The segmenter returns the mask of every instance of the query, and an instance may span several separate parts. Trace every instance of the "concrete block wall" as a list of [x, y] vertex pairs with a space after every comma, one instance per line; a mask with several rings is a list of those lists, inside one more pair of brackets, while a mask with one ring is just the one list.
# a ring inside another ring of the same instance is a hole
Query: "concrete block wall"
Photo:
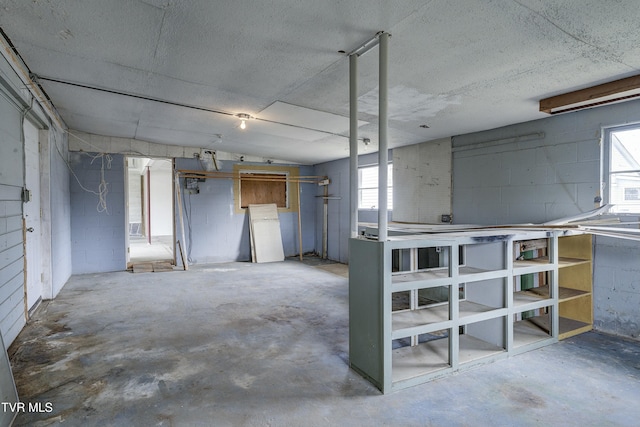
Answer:
[[[640, 101], [630, 101], [624, 103], [581, 111], [481, 132], [453, 137], [453, 210], [455, 223], [496, 224], [523, 223], [538, 223], [587, 211], [595, 207], [594, 198], [600, 195], [600, 141], [602, 128], [640, 122]], [[631, 337], [638, 337], [640, 294], [638, 288], [640, 245], [636, 242], [627, 242], [597, 237], [594, 246], [594, 321], [596, 329]], [[624, 221], [637, 221], [637, 217], [629, 216]]]
[[640, 339], [640, 269], [639, 265], [640, 257], [640, 246], [638, 242], [599, 236], [595, 236], [594, 254], [596, 266], [594, 270], [594, 281], [597, 285], [594, 289], [594, 319], [595, 327], [600, 330], [637, 339]]
[[[594, 198], [599, 195], [599, 180], [600, 126], [594, 126], [587, 132], [577, 130], [574, 119], [567, 116], [560, 116], [541, 120], [489, 131], [453, 137], [453, 210], [456, 223], [502, 224], [516, 222], [533, 222], [538, 223], [590, 210], [595, 207]], [[482, 144], [495, 141], [513, 141], [505, 144], [486, 146]]]
[[[190, 251], [191, 263], [209, 263], [239, 261], [251, 261], [248, 215], [234, 212], [234, 190], [233, 181], [229, 179], [209, 179], [199, 183], [199, 193], [190, 195], [183, 190], [184, 204], [184, 216], [186, 240], [185, 251]], [[315, 197], [317, 184], [301, 184], [301, 207], [303, 246], [303, 253], [315, 251], [315, 213], [314, 206], [317, 201]], [[285, 256], [292, 256], [299, 253], [297, 212], [279, 213], [282, 237]], [[176, 159], [176, 169], [199, 170], [201, 166], [196, 159]], [[300, 166], [299, 175], [314, 175], [313, 167]], [[233, 162], [223, 161], [221, 170], [225, 172], [233, 172]], [[180, 225], [176, 217], [176, 239], [181, 240]], [[178, 255], [178, 263], [181, 263]]]
[[[109, 163], [106, 157], [94, 157], [95, 154], [85, 153], [70, 153], [70, 164], [75, 175], [70, 181], [71, 231], [72, 269], [73, 274], [118, 271], [126, 269], [126, 231], [124, 177], [124, 159], [122, 155], [113, 154]], [[104, 177], [108, 190], [106, 197], [106, 210], [100, 212], [98, 192], [102, 177], [103, 163], [104, 160]]]

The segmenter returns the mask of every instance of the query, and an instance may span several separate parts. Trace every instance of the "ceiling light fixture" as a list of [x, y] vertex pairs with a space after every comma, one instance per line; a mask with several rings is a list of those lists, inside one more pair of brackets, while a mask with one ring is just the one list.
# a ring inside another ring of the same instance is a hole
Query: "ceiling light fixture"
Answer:
[[640, 75], [634, 76], [571, 92], [540, 100], [539, 111], [554, 115], [555, 114], [585, 109], [607, 104], [616, 103], [635, 98], [640, 97]]
[[363, 138], [363, 142], [365, 146], [368, 146], [370, 143], [371, 142], [370, 138], [365, 138], [367, 137]]
[[241, 121], [240, 127], [242, 130], [246, 129], [246, 120], [248, 120], [252, 118], [249, 114], [244, 113], [240, 113], [236, 115]]

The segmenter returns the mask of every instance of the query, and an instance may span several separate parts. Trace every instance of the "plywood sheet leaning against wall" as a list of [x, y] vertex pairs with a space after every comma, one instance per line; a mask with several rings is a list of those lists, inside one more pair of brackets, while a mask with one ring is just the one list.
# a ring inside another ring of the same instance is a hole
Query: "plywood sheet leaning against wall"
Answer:
[[284, 253], [278, 213], [276, 204], [272, 204], [254, 205], [252, 204], [248, 206], [249, 215], [252, 261], [258, 263], [284, 261]]

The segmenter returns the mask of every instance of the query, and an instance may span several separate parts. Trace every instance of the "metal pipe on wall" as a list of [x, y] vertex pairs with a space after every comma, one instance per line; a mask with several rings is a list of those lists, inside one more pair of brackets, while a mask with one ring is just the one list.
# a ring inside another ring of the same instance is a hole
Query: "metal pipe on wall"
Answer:
[[387, 205], [388, 199], [388, 142], [387, 138], [388, 134], [388, 44], [389, 34], [385, 32], [379, 36], [379, 153], [378, 168], [379, 172], [378, 199], [378, 241], [387, 241], [388, 213]]
[[328, 185], [324, 185], [323, 210], [323, 218], [322, 241], [322, 259], [327, 259], [328, 255], [327, 256], [328, 246]]
[[146, 177], [146, 181], [147, 201], [146, 199], [147, 207], [147, 240], [150, 245], [151, 243], [151, 195], [150, 172], [150, 168], [151, 167], [147, 166]]
[[350, 187], [350, 238], [357, 237], [358, 231], [358, 92], [357, 63], [358, 55], [354, 53], [349, 56], [350, 86], [350, 137], [349, 141], [350, 153], [349, 179]]

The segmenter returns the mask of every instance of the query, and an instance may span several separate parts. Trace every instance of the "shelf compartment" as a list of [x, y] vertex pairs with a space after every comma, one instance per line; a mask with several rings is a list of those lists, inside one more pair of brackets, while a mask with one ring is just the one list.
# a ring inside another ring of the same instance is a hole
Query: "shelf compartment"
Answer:
[[550, 323], [551, 317], [550, 313], [544, 313], [524, 319], [518, 320], [517, 321], [518, 315], [514, 316], [516, 321], [514, 321], [513, 330], [513, 345], [515, 348], [522, 347], [544, 342], [549, 339], [552, 339], [551, 322]]
[[520, 291], [514, 292], [513, 297], [514, 307], [518, 307], [529, 304], [551, 299], [550, 292], [550, 285], [544, 285]]
[[459, 336], [459, 344], [458, 363], [463, 364], [472, 362], [506, 352], [506, 341], [505, 332], [507, 315], [502, 316], [467, 324], [464, 326], [464, 330]]
[[592, 316], [592, 296], [589, 292], [581, 296], [563, 301], [559, 303], [559, 316], [568, 318], [587, 323], [590, 323]]
[[458, 271], [460, 277], [466, 282], [479, 281], [501, 277], [506, 277], [508, 273], [505, 257], [506, 251], [506, 238], [495, 241], [485, 236], [489, 241], [485, 242], [472, 243], [463, 245], [460, 254], [460, 263]]
[[396, 312], [406, 310], [431, 307], [441, 303], [448, 303], [449, 300], [450, 286], [441, 286], [439, 287], [429, 287], [418, 289], [413, 288], [409, 290], [396, 291], [392, 292], [392, 312]]
[[514, 276], [513, 281], [513, 307], [519, 311], [532, 310], [538, 309], [550, 305], [554, 298], [551, 293], [551, 288], [550, 284], [553, 280], [553, 271], [541, 271], [536, 273], [519, 274]]
[[570, 337], [576, 335], [586, 332], [591, 331], [593, 328], [592, 324], [571, 319], [563, 317], [559, 317], [559, 339], [565, 339]]
[[[550, 299], [550, 288], [547, 284], [542, 286], [533, 288], [517, 292], [514, 292], [514, 305], [516, 307], [534, 302]], [[591, 294], [589, 292], [563, 287], [559, 287], [558, 298], [559, 302], [569, 301], [570, 300]]]
[[502, 315], [500, 310], [506, 309], [507, 305], [507, 292], [506, 285], [509, 280], [505, 277], [486, 280], [464, 283], [464, 298], [460, 300], [458, 308], [458, 317], [461, 322], [468, 323], [487, 319], [491, 317], [496, 317]]
[[414, 346], [409, 346], [410, 338], [395, 340], [393, 341], [392, 360], [392, 382], [397, 382], [406, 380], [449, 368], [451, 367], [450, 360], [450, 330], [446, 329], [429, 334], [420, 335], [418, 339], [418, 344]]
[[578, 234], [580, 235], [568, 236], [563, 236], [558, 239], [558, 246], [559, 254], [564, 257], [583, 260], [592, 260], [592, 238], [590, 234]]
[[559, 314], [560, 320], [559, 329], [559, 338], [563, 339], [592, 329], [592, 296], [589, 292], [585, 294], [559, 302]]
[[487, 312], [501, 308], [502, 307], [493, 307], [482, 304], [477, 303], [470, 301], [464, 300], [459, 302], [459, 318], [462, 318], [478, 314]]
[[589, 292], [571, 288], [559, 287], [559, 293], [558, 298], [560, 303], [591, 294]]
[[451, 252], [451, 246], [447, 245], [443, 246], [429, 245], [419, 245], [412, 247], [399, 247], [391, 249], [391, 272], [409, 272], [425, 270], [448, 266]]
[[588, 292], [592, 292], [592, 270], [590, 262], [585, 262], [587, 263], [577, 264], [559, 269], [559, 286], [572, 289]]
[[[559, 331], [558, 338], [562, 340], [572, 336], [592, 330], [592, 325], [593, 324], [561, 316], [559, 318]], [[550, 323], [547, 316], [539, 316], [532, 319], [527, 319], [540, 331], [550, 330]], [[514, 345], [516, 345], [516, 325], [514, 325]]]
[[468, 335], [460, 335], [460, 347], [458, 351], [458, 359], [460, 364], [470, 363], [480, 359], [482, 359], [500, 354], [506, 351], [504, 348], [498, 346]]

